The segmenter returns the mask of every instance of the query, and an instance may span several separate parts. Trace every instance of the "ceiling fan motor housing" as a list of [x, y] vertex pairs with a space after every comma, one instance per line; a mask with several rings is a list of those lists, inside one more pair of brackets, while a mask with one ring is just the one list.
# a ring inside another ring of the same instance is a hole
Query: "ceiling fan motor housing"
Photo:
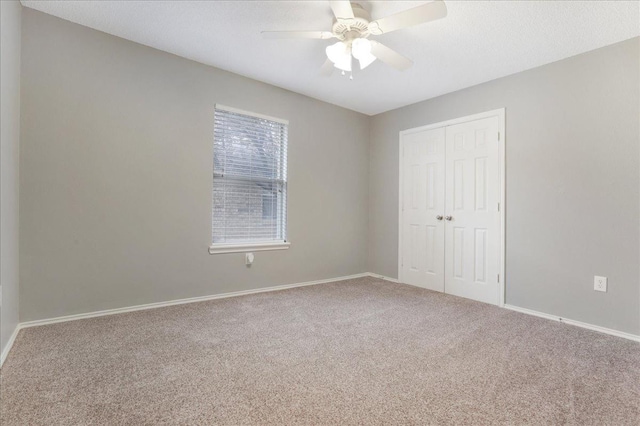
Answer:
[[339, 39], [345, 41], [350, 41], [357, 38], [366, 37], [369, 35], [368, 27], [371, 20], [370, 13], [359, 4], [355, 3], [351, 3], [354, 17], [353, 19], [349, 18], [345, 19], [340, 18], [334, 21], [332, 29], [333, 34]]

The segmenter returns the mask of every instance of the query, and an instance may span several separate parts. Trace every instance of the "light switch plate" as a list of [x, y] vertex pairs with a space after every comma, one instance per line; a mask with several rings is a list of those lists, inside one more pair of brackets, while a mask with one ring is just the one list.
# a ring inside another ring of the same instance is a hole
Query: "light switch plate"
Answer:
[[607, 292], [607, 277], [598, 276], [594, 276], [594, 290], [597, 291], [603, 292]]

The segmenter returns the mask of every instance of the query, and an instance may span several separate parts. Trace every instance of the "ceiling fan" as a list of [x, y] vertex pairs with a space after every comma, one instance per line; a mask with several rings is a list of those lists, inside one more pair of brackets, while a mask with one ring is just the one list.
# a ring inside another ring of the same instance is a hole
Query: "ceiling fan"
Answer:
[[263, 37], [268, 39], [297, 38], [318, 39], [325, 40], [334, 38], [340, 40], [326, 48], [327, 59], [321, 69], [322, 74], [329, 75], [335, 67], [341, 70], [343, 75], [347, 72], [352, 72], [352, 60], [357, 59], [360, 69], [364, 69], [377, 59], [384, 63], [402, 71], [412, 66], [413, 62], [409, 59], [377, 41], [369, 40], [370, 36], [379, 35], [439, 19], [447, 16], [447, 9], [443, 0], [436, 0], [414, 8], [372, 21], [369, 12], [359, 4], [345, 0], [329, 1], [335, 18], [331, 31], [262, 31]]

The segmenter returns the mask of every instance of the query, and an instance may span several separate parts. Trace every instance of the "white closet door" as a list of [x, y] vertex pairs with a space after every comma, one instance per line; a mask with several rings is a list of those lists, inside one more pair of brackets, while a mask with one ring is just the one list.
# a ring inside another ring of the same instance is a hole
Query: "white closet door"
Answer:
[[446, 293], [494, 304], [499, 304], [499, 238], [500, 220], [498, 208], [500, 189], [498, 131], [499, 122], [497, 116], [446, 127], [446, 198], [445, 227], [445, 289]]
[[437, 291], [444, 292], [444, 196], [445, 182], [444, 178], [445, 168], [445, 127], [433, 130], [425, 131], [403, 135], [401, 148], [403, 177], [402, 188], [403, 193], [402, 218], [402, 254], [401, 265], [403, 282]]

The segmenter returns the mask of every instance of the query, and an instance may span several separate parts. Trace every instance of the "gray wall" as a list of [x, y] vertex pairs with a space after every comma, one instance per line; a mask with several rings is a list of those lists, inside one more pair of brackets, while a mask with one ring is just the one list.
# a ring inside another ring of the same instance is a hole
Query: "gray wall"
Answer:
[[19, 242], [18, 234], [19, 228], [19, 152], [20, 130], [20, 67], [21, 53], [20, 49], [21, 31], [21, 7], [19, 1], [0, 1], [0, 95], [1, 103], [0, 121], [1, 125], [0, 146], [0, 275], [2, 305], [0, 309], [0, 352], [4, 352], [6, 345], [18, 323], [18, 308], [19, 290], [18, 286], [19, 268], [18, 248]]
[[[502, 107], [507, 107], [507, 303], [640, 335], [640, 260], [639, 39], [632, 40], [370, 118], [331, 105], [94, 31], [32, 10], [25, 10], [23, 24], [20, 276], [21, 321], [352, 274], [367, 271], [397, 277], [398, 131]], [[211, 194], [212, 116], [215, 102], [290, 120], [289, 173], [289, 251], [258, 253], [252, 269], [244, 267], [242, 254], [209, 256]], [[605, 294], [592, 291], [593, 274], [609, 276], [610, 291]]]
[[[639, 216], [640, 200], [639, 105], [640, 99], [639, 38], [624, 42], [464, 90], [375, 116], [372, 121], [370, 163], [369, 270], [397, 278], [398, 229], [398, 131], [506, 106], [507, 193], [506, 303], [640, 335]], [[609, 276], [609, 292], [605, 294], [593, 291], [593, 275]]]
[[[21, 191], [21, 272], [20, 319], [24, 321], [160, 301], [343, 276], [367, 271], [369, 117], [98, 32], [27, 8], [23, 11]], [[217, 103], [290, 120], [289, 141], [288, 234], [293, 246], [287, 251], [257, 253], [253, 268], [245, 268], [243, 254], [209, 255], [211, 216], [213, 108]]]

